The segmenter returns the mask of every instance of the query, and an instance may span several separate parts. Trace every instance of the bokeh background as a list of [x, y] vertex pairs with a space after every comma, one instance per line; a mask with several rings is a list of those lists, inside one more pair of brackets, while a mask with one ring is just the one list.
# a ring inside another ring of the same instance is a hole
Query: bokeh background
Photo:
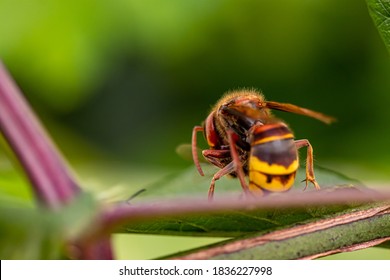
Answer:
[[336, 116], [339, 122], [328, 126], [311, 119], [284, 113], [275, 113], [290, 125], [297, 138], [309, 138], [313, 146], [317, 163], [374, 185], [390, 180], [390, 125], [390, 62], [389, 55], [370, 17], [364, 0], [270, 1], [230, 0], [164, 1], [152, 0], [78, 1], [0, 0], [0, 56], [64, 154], [87, 187], [104, 186], [118, 184], [146, 184], [174, 169], [179, 169], [192, 164], [176, 154], [175, 149], [180, 143], [189, 143], [193, 126], [201, 123], [217, 99], [226, 91], [246, 87], [253, 87], [262, 91], [269, 100], [292, 103]]

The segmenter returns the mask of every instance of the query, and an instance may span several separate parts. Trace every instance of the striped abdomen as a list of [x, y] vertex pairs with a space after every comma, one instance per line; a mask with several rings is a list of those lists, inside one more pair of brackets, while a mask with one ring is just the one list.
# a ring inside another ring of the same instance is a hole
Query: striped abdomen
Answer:
[[255, 193], [261, 191], [261, 189], [267, 190], [273, 192], [281, 192], [290, 189], [294, 183], [296, 173], [299, 164], [297, 151], [292, 133], [286, 125], [282, 123], [276, 123], [252, 127], [254, 128], [251, 134], [251, 148], [249, 160], [249, 178], [250, 182], [249, 187], [250, 191]]

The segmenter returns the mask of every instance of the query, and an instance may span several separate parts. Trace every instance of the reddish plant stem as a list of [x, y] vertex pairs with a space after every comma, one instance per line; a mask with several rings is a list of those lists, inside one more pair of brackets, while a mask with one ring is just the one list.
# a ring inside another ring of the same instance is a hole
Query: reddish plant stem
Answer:
[[18, 158], [31, 182], [40, 203], [51, 208], [56, 208], [69, 201], [79, 192], [79, 188], [73, 179], [68, 169], [59, 153], [45, 132], [43, 128], [23, 97], [19, 89], [12, 79], [2, 63], [0, 61], [0, 128], [5, 138]]
[[114, 258], [112, 250], [111, 239], [107, 236], [103, 236], [99, 238], [92, 240], [81, 240], [78, 243], [71, 245], [69, 254], [73, 259], [94, 260], [111, 260]]
[[[74, 199], [81, 191], [67, 165], [47, 134], [10, 75], [0, 60], [0, 130], [20, 162], [30, 181], [35, 194], [40, 204], [50, 209], [57, 209]], [[80, 247], [80, 257], [91, 259], [113, 259], [112, 249], [109, 237], [106, 236], [97, 242]]]
[[383, 202], [388, 206], [390, 202], [390, 191], [376, 191], [364, 188], [346, 187], [345, 188], [335, 189], [330, 192], [325, 190], [306, 192], [303, 193], [299, 191], [289, 193], [289, 195], [284, 195], [251, 199], [240, 199], [228, 197], [217, 200], [211, 203], [203, 198], [167, 200], [161, 200], [157, 202], [140, 203], [133, 205], [115, 205], [109, 208], [103, 209], [100, 219], [100, 227], [96, 228], [94, 233], [91, 234], [92, 238], [97, 238], [114, 231], [121, 226], [134, 221], [186, 214], [215, 213], [223, 211], [286, 208], [290, 208], [306, 206], [343, 205], [347, 205], [351, 203], [362, 203]]

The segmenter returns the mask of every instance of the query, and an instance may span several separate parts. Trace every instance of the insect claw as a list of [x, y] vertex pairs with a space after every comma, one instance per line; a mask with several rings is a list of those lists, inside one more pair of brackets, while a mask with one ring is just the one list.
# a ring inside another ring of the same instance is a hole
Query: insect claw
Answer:
[[213, 180], [210, 186], [208, 193], [208, 201], [211, 202], [213, 201], [214, 194], [215, 184], [214, 177]]
[[198, 171], [198, 173], [202, 176], [204, 176], [204, 173], [200, 166], [201, 165], [196, 165], [196, 167]]
[[208, 201], [211, 202], [213, 201], [213, 193], [210, 193], [209, 191], [208, 196]]
[[302, 179], [301, 183], [304, 182], [305, 182], [305, 186], [303, 190], [304, 191], [307, 189], [308, 185], [308, 179], [307, 178], [303, 180]]
[[307, 178], [301, 181], [302, 182], [306, 181], [304, 182], [306, 182], [305, 186], [303, 190], [304, 192], [307, 189], [309, 181], [310, 182], [314, 185], [314, 186], [316, 190], [320, 190], [320, 187], [316, 180], [313, 178]]
[[319, 185], [315, 179], [312, 180], [314, 181], [311, 181], [314, 185], [316, 189], [316, 190], [320, 190], [321, 189]]

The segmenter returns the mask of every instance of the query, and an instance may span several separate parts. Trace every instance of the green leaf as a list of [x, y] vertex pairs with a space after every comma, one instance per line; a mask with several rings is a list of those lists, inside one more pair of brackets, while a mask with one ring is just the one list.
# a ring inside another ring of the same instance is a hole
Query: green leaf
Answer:
[[[295, 209], [278, 208], [274, 209], [261, 209], [250, 211], [241, 211], [235, 210], [221, 213], [190, 215], [184, 215], [130, 223], [120, 229], [119, 232], [184, 235], [214, 236], [233, 237], [256, 232], [266, 232], [298, 223], [307, 222], [337, 213], [341, 213], [357, 205], [351, 202], [349, 205], [320, 207], [303, 207]], [[193, 166], [177, 174], [168, 177], [148, 187], [137, 196], [131, 199], [130, 203], [135, 206], [139, 202], [144, 202], [160, 200], [166, 198], [202, 197], [206, 200], [211, 177], [218, 170], [209, 164], [203, 166], [206, 176], [201, 177]], [[336, 172], [316, 166], [316, 178], [322, 188], [332, 191], [338, 188], [347, 188], [361, 185], [358, 181], [351, 179]], [[243, 194], [238, 180], [231, 178], [225, 177], [218, 181], [216, 187], [215, 200], [222, 199], [227, 196], [234, 196], [239, 199]], [[305, 183], [299, 182], [305, 178], [305, 170], [300, 169], [294, 187], [294, 191], [303, 191]], [[290, 195], [288, 192], [270, 195]]]
[[384, 41], [385, 44], [389, 51], [390, 51], [390, 0], [367, 0], [368, 8], [369, 8], [369, 12]]
[[373, 246], [389, 240], [390, 238], [390, 219], [389, 204], [384, 203], [375, 205], [364, 206], [351, 213], [323, 219], [310, 223], [292, 226], [278, 231], [271, 232], [267, 234], [261, 233], [221, 242], [212, 245], [183, 252], [165, 257], [183, 259], [293, 259], [298, 259], [303, 258], [310, 259], [341, 252], [347, 252]]
[[96, 205], [92, 197], [86, 194], [82, 194], [69, 205], [61, 209], [54, 211], [44, 208], [37, 208], [17, 206], [12, 202], [0, 199], [0, 259], [59, 259], [65, 256], [64, 250], [67, 242], [75, 238], [83, 232], [90, 226], [96, 211]]
[[17, 173], [13, 168], [8, 165], [6, 161], [3, 161], [0, 157], [0, 196], [2, 200], [14, 201], [14, 203], [26, 206], [32, 206], [34, 201], [32, 192], [29, 184], [26, 179], [22, 175]]
[[31, 187], [22, 169], [10, 148], [7, 144], [2, 134], [0, 134], [0, 199], [6, 199], [18, 204], [27, 205], [33, 206], [34, 199]]

